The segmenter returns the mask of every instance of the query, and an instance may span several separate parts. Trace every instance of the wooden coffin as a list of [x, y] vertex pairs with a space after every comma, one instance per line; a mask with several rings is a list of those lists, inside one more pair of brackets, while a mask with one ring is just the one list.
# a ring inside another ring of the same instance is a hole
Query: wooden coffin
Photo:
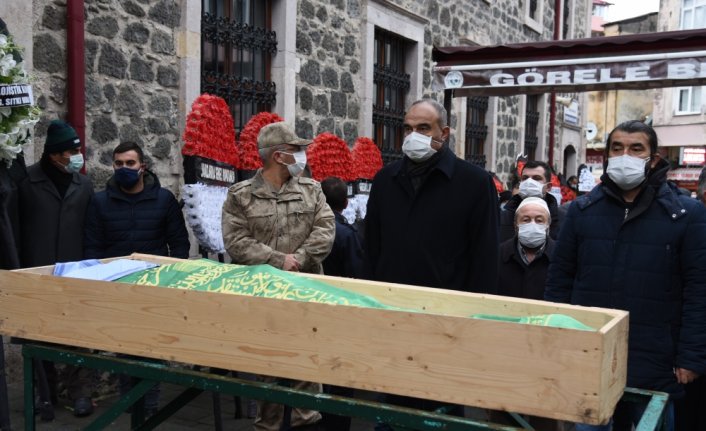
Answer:
[[[0, 271], [0, 334], [30, 339], [202, 365], [404, 395], [593, 424], [606, 423], [623, 391], [626, 379], [628, 316], [624, 311], [582, 307], [513, 298], [324, 276], [309, 276], [342, 288], [371, 296], [387, 305], [421, 311], [411, 312], [292, 301], [57, 277], [51, 275], [52, 266], [14, 271]], [[587, 331], [468, 318], [475, 314], [520, 316], [562, 313], [598, 329]], [[134, 258], [166, 263], [177, 259], [133, 254]]]

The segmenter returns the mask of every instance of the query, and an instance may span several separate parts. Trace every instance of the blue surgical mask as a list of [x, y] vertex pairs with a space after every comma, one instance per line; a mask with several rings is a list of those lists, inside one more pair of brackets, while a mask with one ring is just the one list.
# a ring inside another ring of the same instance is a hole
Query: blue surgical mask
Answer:
[[141, 171], [140, 169], [135, 170], [127, 167], [122, 167], [114, 170], [114, 178], [116, 182], [119, 186], [123, 188], [128, 189], [132, 188], [138, 181], [140, 177]]
[[79, 153], [71, 156], [70, 155], [69, 162], [64, 168], [68, 173], [76, 173], [80, 171], [84, 164], [83, 154]]

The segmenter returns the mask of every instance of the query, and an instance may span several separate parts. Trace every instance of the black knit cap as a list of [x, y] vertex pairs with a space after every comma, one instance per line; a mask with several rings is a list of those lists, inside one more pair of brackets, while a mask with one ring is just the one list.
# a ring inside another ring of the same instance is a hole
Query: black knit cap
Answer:
[[45, 154], [49, 154], [60, 153], [67, 150], [80, 147], [80, 140], [75, 130], [67, 123], [60, 120], [53, 120], [49, 125], [45, 142], [44, 151]]

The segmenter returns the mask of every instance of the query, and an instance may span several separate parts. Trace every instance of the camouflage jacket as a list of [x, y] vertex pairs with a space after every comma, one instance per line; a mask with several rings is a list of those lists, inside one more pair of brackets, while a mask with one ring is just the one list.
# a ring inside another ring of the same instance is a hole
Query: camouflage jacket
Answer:
[[234, 185], [230, 188], [222, 209], [222, 229], [225, 247], [234, 263], [250, 265], [267, 263], [277, 268], [282, 268], [286, 254], [294, 254], [302, 272], [322, 273], [321, 263], [331, 250], [335, 235], [335, 223], [334, 214], [327, 204], [320, 185], [312, 179], [298, 177], [289, 179], [278, 191], [263, 179], [260, 169], [253, 178]]

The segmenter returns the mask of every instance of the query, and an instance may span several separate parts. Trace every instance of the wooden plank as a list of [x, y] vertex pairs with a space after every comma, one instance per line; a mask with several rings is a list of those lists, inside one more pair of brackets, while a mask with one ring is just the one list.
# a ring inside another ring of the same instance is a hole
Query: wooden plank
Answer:
[[[371, 295], [382, 302], [406, 308], [426, 309], [424, 313], [351, 307], [63, 278], [34, 273], [0, 271], [0, 332], [6, 335], [156, 358], [386, 392], [594, 424], [608, 420], [625, 384], [627, 313], [441, 290], [343, 279], [322, 278], [336, 285]], [[497, 314], [500, 309], [506, 314], [544, 314], [555, 309], [601, 329], [594, 332], [552, 328], [466, 318], [473, 313]]]

